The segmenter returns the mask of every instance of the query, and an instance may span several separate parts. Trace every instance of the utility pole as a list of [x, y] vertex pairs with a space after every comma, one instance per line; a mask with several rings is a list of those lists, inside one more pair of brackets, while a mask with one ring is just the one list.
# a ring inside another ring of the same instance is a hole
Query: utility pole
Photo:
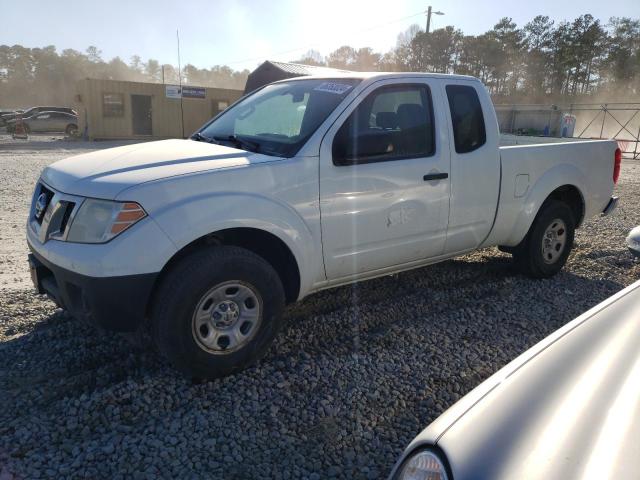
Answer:
[[432, 13], [434, 15], [444, 15], [444, 13], [440, 11], [432, 12], [432, 6], [429, 6], [426, 12], [427, 15], [426, 32], [428, 35], [430, 32], [430, 27]]
[[185, 136], [184, 131], [184, 112], [183, 105], [182, 82], [181, 64], [180, 51], [180, 46], [179, 31], [177, 28], [176, 33], [177, 40], [178, 58], [178, 76], [179, 82], [180, 98], [181, 120], [182, 138], [186, 137]]

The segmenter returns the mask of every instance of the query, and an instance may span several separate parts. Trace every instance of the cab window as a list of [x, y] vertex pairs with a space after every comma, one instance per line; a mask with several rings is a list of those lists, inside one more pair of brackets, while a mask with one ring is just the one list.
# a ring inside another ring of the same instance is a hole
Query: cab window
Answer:
[[482, 108], [475, 88], [463, 85], [447, 85], [446, 89], [452, 121], [455, 149], [457, 153], [462, 154], [471, 152], [479, 148], [486, 143], [486, 134]]
[[337, 132], [332, 145], [333, 164], [341, 166], [432, 156], [435, 152], [435, 140], [432, 103], [429, 87], [423, 84], [401, 84], [381, 87], [367, 96], [351, 114]]

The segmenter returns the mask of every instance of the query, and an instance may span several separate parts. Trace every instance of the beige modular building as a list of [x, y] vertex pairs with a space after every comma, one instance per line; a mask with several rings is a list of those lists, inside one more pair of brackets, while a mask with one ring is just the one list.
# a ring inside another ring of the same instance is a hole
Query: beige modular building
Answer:
[[237, 100], [244, 94], [241, 90], [223, 89], [183, 85], [182, 90], [176, 85], [94, 79], [84, 79], [77, 83], [76, 108], [79, 118], [78, 126], [81, 134], [90, 139], [185, 138], [192, 134], [208, 120]]

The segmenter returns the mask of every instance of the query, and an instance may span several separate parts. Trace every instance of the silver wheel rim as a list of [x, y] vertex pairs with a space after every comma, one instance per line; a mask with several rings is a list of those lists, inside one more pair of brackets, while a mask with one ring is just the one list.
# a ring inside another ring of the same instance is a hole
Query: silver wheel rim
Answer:
[[561, 219], [557, 218], [551, 222], [545, 231], [542, 241], [542, 251], [543, 259], [546, 264], [553, 264], [560, 258], [564, 251], [567, 240], [567, 230], [565, 222]]
[[256, 290], [249, 284], [239, 281], [229, 281], [215, 286], [204, 294], [199, 301], [194, 311], [192, 323], [192, 333], [197, 344], [207, 352], [215, 354], [229, 354], [242, 348], [253, 338], [259, 329], [262, 318], [262, 299]]

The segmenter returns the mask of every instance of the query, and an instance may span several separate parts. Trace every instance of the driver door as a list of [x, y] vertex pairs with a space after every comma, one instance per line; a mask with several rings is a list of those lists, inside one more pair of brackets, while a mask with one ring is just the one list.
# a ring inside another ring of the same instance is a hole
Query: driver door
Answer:
[[320, 157], [320, 194], [323, 249], [327, 280], [337, 283], [361, 276], [374, 275], [397, 266], [420, 262], [443, 254], [448, 222], [450, 188], [449, 171], [450, 155], [446, 130], [437, 127], [443, 125], [444, 107], [433, 99], [442, 97], [437, 91], [440, 86], [437, 80], [417, 77], [413, 79], [391, 80], [377, 82], [364, 91], [341, 115], [328, 131], [322, 142]]

